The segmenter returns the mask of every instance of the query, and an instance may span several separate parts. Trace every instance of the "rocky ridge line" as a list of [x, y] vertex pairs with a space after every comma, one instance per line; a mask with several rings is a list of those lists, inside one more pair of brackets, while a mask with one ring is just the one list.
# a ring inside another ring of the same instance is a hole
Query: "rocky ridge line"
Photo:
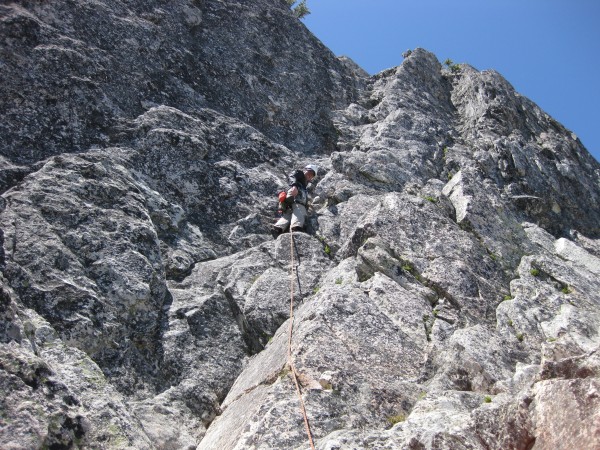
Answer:
[[[3, 388], [1, 446], [83, 448], [305, 448], [304, 428], [285, 363], [287, 347], [289, 235], [272, 242], [266, 231], [272, 215], [274, 195], [290, 167], [316, 160], [323, 172], [313, 189], [314, 200], [308, 234], [296, 233], [298, 303], [293, 352], [318, 448], [594, 448], [598, 442], [598, 309], [600, 168], [574, 135], [518, 94], [499, 74], [462, 65], [459, 74], [444, 70], [433, 54], [417, 48], [397, 67], [369, 78], [348, 60], [337, 60], [294, 19], [283, 2], [176, 1], [168, 11], [157, 2], [92, 4], [82, 1], [53, 5], [24, 2], [2, 8], [2, 44], [11, 50], [1, 105], [5, 114], [1, 203], [0, 384]], [[54, 95], [70, 80], [69, 96]], [[93, 30], [103, 10], [102, 34]], [[132, 47], [142, 55], [131, 60]]]

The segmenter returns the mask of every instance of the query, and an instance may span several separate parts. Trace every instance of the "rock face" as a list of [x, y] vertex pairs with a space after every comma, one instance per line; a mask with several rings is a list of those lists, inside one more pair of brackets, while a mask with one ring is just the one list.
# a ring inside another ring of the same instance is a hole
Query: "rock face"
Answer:
[[117, 0], [101, 2], [76, 0], [54, 4], [24, 1], [1, 7], [3, 54], [1, 113], [7, 120], [2, 121], [2, 154], [14, 162], [28, 162], [67, 152], [87, 151], [90, 146], [105, 146], [122, 143], [129, 121], [155, 106], [168, 105], [190, 114], [208, 106], [257, 128], [276, 141], [305, 152], [335, 148], [335, 129], [327, 118], [331, 109], [336, 109], [355, 99], [358, 81], [344, 63], [339, 61], [290, 14], [283, 1], [258, 0], [251, 6], [240, 0], [212, 1], [195, 0], [122, 2]]
[[[290, 289], [295, 291], [292, 352], [317, 449], [592, 449], [600, 447], [600, 166], [572, 134], [517, 92], [497, 73], [460, 65], [460, 71], [446, 71], [431, 53], [417, 48], [397, 67], [370, 77], [347, 58], [336, 58], [295, 19], [285, 1], [192, 0], [128, 2], [75, 0], [57, 3], [22, 1], [0, 6], [2, 58], [0, 196], [0, 448], [206, 449], [307, 448], [307, 438], [287, 360]], [[308, 232], [271, 238], [267, 227], [274, 219], [277, 190], [286, 185], [286, 173], [311, 161], [321, 167], [313, 184]]]

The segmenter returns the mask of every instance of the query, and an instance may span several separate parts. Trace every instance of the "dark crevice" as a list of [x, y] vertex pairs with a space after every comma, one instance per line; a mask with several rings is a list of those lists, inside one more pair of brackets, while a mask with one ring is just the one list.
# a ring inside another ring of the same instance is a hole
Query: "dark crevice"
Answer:
[[247, 347], [247, 350], [250, 355], [256, 354], [264, 350], [264, 346], [260, 341], [260, 335], [262, 334], [249, 324], [245, 316], [237, 304], [230, 291], [224, 288], [223, 293], [224, 297], [228, 300], [229, 306], [234, 317], [242, 337]]
[[4, 193], [14, 187], [20, 184], [26, 176], [30, 173], [35, 169], [22, 166], [12, 166], [14, 167], [3, 170], [0, 170], [0, 195]]

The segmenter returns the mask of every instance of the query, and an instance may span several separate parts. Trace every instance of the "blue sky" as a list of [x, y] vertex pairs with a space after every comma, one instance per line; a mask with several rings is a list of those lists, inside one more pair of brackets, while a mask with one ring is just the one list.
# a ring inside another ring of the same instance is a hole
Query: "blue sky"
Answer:
[[441, 62], [449, 58], [458, 63], [467, 63], [480, 70], [494, 69], [501, 73], [521, 95], [526, 96], [579, 137], [588, 150], [600, 162], [600, 0], [310, 0], [306, 0], [311, 13], [302, 21], [321, 41], [337, 55], [347, 55], [371, 74], [401, 64], [404, 50], [421, 47], [433, 52]]

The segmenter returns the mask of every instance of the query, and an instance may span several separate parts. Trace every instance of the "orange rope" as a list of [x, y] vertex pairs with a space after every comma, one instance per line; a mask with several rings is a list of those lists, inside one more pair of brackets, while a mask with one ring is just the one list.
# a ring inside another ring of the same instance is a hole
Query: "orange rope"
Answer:
[[290, 253], [291, 257], [290, 276], [290, 320], [288, 342], [288, 364], [292, 373], [304, 420], [306, 431], [311, 449], [315, 450], [315, 448], [305, 407], [297, 377], [297, 373], [293, 363], [292, 352], [292, 343], [293, 323], [294, 319], [293, 315], [294, 303], [294, 258], [293, 237], [293, 233], [290, 225]]

